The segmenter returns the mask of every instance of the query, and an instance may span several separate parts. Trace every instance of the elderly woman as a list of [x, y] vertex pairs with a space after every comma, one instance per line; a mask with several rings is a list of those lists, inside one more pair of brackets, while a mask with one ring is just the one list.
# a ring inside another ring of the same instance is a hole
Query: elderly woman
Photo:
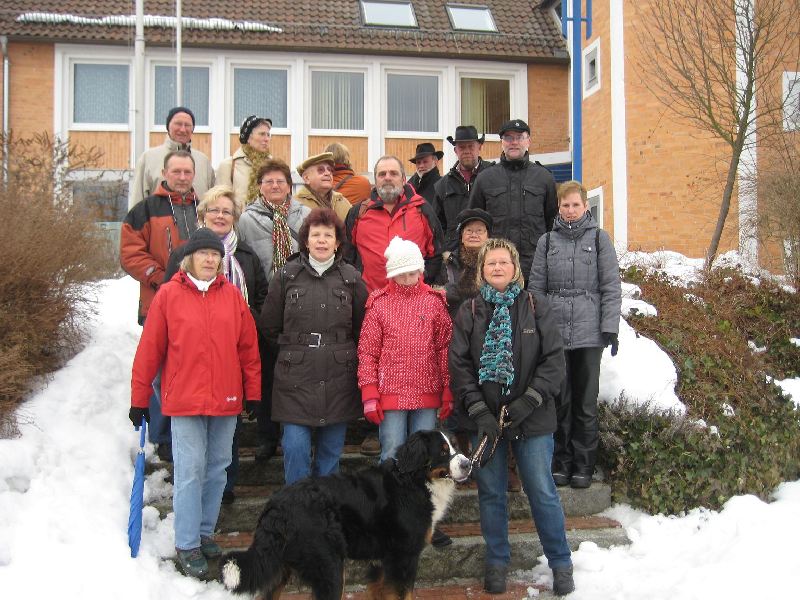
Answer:
[[270, 153], [271, 130], [272, 124], [272, 119], [250, 115], [244, 119], [241, 125], [239, 135], [240, 146], [234, 154], [220, 163], [216, 173], [216, 183], [231, 185], [235, 191], [235, 200], [242, 206], [253, 201], [259, 193], [257, 174], [261, 166], [272, 157]]
[[483, 209], [464, 209], [458, 214], [456, 231], [459, 237], [459, 248], [451, 252], [443, 262], [443, 267], [446, 273], [446, 281], [445, 288], [450, 315], [454, 318], [462, 301], [478, 295], [476, 271], [477, 256], [482, 245], [489, 237], [493, 221], [492, 216]]
[[552, 232], [543, 235], [537, 244], [529, 287], [538, 294], [547, 295], [564, 342], [566, 373], [558, 403], [558, 428], [555, 435], [555, 446], [552, 470], [556, 485], [586, 488], [590, 486], [597, 456], [599, 433], [597, 401], [601, 360], [604, 347], [611, 346], [611, 357], [617, 354], [619, 321], [621, 312], [621, 284], [616, 254], [608, 234], [600, 229], [588, 209], [586, 189], [577, 180], [561, 183], [557, 193], [559, 214], [555, 218]]
[[[206, 192], [197, 208], [198, 222], [201, 227], [207, 227], [221, 239], [225, 252], [222, 262], [224, 275], [229, 282], [239, 289], [248, 304], [255, 320], [260, 315], [268, 287], [267, 280], [258, 258], [252, 249], [238, 239], [235, 227], [241, 214], [242, 205], [234, 199], [234, 189], [226, 185], [217, 185]], [[238, 446], [240, 418], [239, 417], [234, 438], [231, 463], [227, 470], [227, 480], [222, 500], [224, 504], [233, 502], [235, 498], [234, 487], [237, 480], [239, 463]], [[269, 402], [265, 401], [260, 406], [259, 413], [266, 410], [265, 421], [271, 426], [262, 435], [261, 446], [277, 447], [279, 431], [277, 427], [269, 421]], [[178, 270], [179, 264], [184, 256], [184, 247], [174, 250], [168, 261], [165, 281], [169, 281]], [[262, 397], [266, 399], [268, 390], [267, 381], [262, 381]], [[265, 358], [266, 348], [261, 346], [262, 363]], [[262, 377], [267, 370], [262, 367]]]
[[[358, 271], [343, 260], [338, 250], [345, 239], [344, 224], [330, 208], [318, 208], [311, 211], [301, 228], [299, 236], [300, 252], [291, 257], [272, 280], [259, 324], [262, 335], [279, 347], [272, 392], [272, 416], [283, 425], [282, 443], [286, 485], [310, 475], [327, 475], [338, 471], [348, 421], [358, 418], [361, 414], [356, 377], [356, 345], [364, 316], [367, 289]], [[314, 462], [312, 466], [312, 437], [314, 441]]]
[[162, 391], [162, 413], [171, 417], [174, 472], [173, 506], [175, 517], [175, 544], [179, 565], [186, 575], [202, 578], [209, 574], [207, 559], [221, 555], [221, 549], [212, 538], [219, 512], [237, 417], [245, 407], [251, 413], [261, 398], [261, 369], [255, 324], [251, 312], [240, 291], [226, 279], [223, 273], [224, 247], [217, 234], [205, 227], [192, 233], [186, 245], [179, 272], [160, 288], [151, 306], [133, 363], [129, 417], [136, 427], [149, 418], [148, 406], [153, 378], [163, 364]]
[[[571, 556], [565, 533], [564, 513], [550, 471], [556, 422], [555, 398], [564, 375], [564, 362], [561, 337], [547, 303], [522, 290], [523, 281], [517, 249], [508, 240], [490, 238], [480, 250], [477, 263], [479, 295], [461, 306], [456, 317], [449, 357], [452, 386], [457, 399], [477, 430], [473, 445], [485, 436], [494, 453], [476, 473], [481, 527], [486, 546], [484, 588], [491, 594], [505, 593], [507, 568], [510, 561], [507, 502], [507, 445], [511, 446], [539, 537], [553, 575], [555, 594], [562, 595], [574, 590]], [[507, 411], [511, 424], [503, 430], [499, 423], [502, 408]]]

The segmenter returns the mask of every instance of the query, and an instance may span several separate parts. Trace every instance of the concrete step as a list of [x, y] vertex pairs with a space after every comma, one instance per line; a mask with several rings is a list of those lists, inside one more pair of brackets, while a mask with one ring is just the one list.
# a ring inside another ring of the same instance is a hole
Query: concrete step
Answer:
[[[477, 589], [481, 589], [484, 564], [484, 542], [479, 533], [477, 523], [464, 526], [452, 525], [443, 525], [442, 529], [453, 538], [453, 545], [438, 549], [428, 546], [421, 555], [417, 581], [422, 586], [444, 586], [463, 585], [464, 580], [475, 581]], [[574, 550], [584, 541], [591, 541], [602, 547], [608, 547], [630, 543], [623, 529], [612, 519], [596, 517], [574, 517], [566, 519], [567, 536], [570, 547]], [[531, 569], [538, 563], [538, 557], [544, 554], [541, 545], [530, 520], [520, 520], [509, 523], [512, 560], [509, 568], [510, 572]], [[231, 532], [214, 536], [218, 543], [227, 550], [247, 548], [252, 540], [252, 533]], [[348, 561], [346, 567], [346, 581], [352, 586], [365, 585], [365, 576], [368, 563], [364, 561]], [[295, 581], [294, 589], [300, 589]]]

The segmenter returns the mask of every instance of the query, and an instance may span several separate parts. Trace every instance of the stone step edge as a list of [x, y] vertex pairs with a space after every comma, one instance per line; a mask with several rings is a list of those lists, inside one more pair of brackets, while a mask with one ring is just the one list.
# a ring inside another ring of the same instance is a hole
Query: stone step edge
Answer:
[[[607, 517], [592, 515], [594, 516], [566, 517], [565, 526], [566, 531], [577, 530], [605, 530], [622, 528], [620, 523]], [[473, 537], [475, 541], [482, 541], [479, 523], [443, 523], [438, 527], [452, 538], [469, 542]], [[253, 532], [225, 532], [215, 534], [214, 539], [224, 550], [243, 550], [249, 547], [253, 537]], [[533, 534], [536, 530], [531, 519], [509, 520], [509, 536]]]

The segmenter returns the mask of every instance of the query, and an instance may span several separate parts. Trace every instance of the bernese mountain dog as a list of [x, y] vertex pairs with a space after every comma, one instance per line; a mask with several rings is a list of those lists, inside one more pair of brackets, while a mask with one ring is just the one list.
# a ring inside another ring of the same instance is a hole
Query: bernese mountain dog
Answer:
[[281, 489], [270, 497], [259, 519], [250, 549], [226, 554], [222, 560], [222, 581], [227, 588], [237, 593], [259, 593], [264, 600], [277, 600], [292, 573], [310, 587], [315, 600], [342, 600], [345, 558], [378, 561], [369, 568], [368, 595], [373, 598], [411, 599], [414, 587], [419, 557], [431, 537], [434, 526], [442, 519], [453, 495], [455, 483], [467, 479], [470, 472], [470, 460], [456, 451], [445, 434], [440, 431], [422, 431], [412, 434], [398, 450], [395, 458], [352, 474], [339, 474], [304, 479]]

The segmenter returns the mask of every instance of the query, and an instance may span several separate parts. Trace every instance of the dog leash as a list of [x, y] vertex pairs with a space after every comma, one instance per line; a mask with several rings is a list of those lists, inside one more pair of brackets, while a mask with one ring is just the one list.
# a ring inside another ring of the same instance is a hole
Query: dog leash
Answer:
[[482, 462], [488, 462], [494, 455], [498, 443], [503, 434], [503, 430], [511, 424], [508, 414], [507, 407], [504, 405], [501, 409], [498, 419], [498, 425], [500, 429], [500, 433], [493, 442], [485, 461], [482, 461], [488, 446], [488, 436], [484, 435], [470, 458], [470, 466], [469, 470], [471, 475], [474, 468], [480, 468]]

